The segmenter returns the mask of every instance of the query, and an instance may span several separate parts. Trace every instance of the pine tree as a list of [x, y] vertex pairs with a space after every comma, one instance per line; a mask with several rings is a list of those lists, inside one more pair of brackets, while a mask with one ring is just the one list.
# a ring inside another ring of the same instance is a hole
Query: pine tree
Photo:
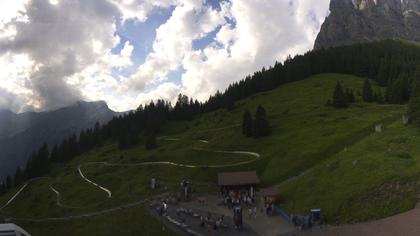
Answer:
[[350, 89], [346, 89], [345, 95], [346, 95], [347, 102], [350, 103], [354, 103], [355, 101], [355, 97], [353, 92], [354, 91]]
[[2, 195], [6, 193], [7, 191], [6, 187], [4, 182], [0, 182], [0, 195]]
[[374, 101], [374, 97], [372, 87], [368, 79], [365, 79], [362, 91], [362, 97], [363, 101], [368, 102], [372, 102]]
[[420, 129], [420, 65], [418, 65], [416, 69], [415, 77], [413, 83], [411, 97], [408, 106], [408, 110], [407, 114], [410, 122], [414, 124]]
[[269, 127], [269, 122], [268, 122], [265, 109], [260, 105], [257, 108], [255, 115], [254, 128], [254, 137], [257, 138], [269, 135], [270, 132]]
[[379, 104], [383, 104], [385, 103], [385, 99], [382, 93], [382, 90], [380, 89], [378, 89], [377, 92], [376, 91], [374, 98], [375, 96], [375, 101]]
[[20, 167], [18, 167], [15, 173], [14, 180], [14, 186], [18, 186], [22, 184], [25, 180], [25, 178], [23, 173]]
[[404, 91], [403, 85], [403, 81], [401, 80], [396, 79], [396, 80], [390, 80], [386, 90], [386, 100], [388, 103], [395, 104], [402, 104], [404, 103], [404, 99], [403, 95]]
[[50, 155], [50, 158], [51, 162], [55, 162], [59, 161], [60, 157], [59, 156], [59, 152], [58, 145], [54, 145]]
[[341, 86], [340, 82], [337, 82], [334, 92], [332, 100], [332, 103], [335, 108], [344, 108], [348, 106], [348, 104], [347, 99], [342, 86]]
[[8, 175], [6, 178], [5, 188], [8, 189], [10, 189], [12, 186], [12, 180], [10, 176]]
[[128, 134], [124, 133], [123, 133], [119, 136], [118, 141], [118, 148], [121, 150], [129, 148], [130, 144], [129, 146], [129, 138]]
[[38, 153], [38, 161], [37, 165], [38, 171], [38, 176], [42, 176], [47, 174], [49, 170], [49, 152], [48, 145], [46, 144], [44, 144], [40, 149]]
[[137, 134], [138, 133], [132, 132], [130, 132], [129, 135], [129, 143], [130, 141], [129, 145], [132, 146], [137, 145], [139, 142], [139, 138]]
[[328, 107], [329, 107], [333, 106], [331, 100], [332, 99], [328, 99], [326, 104], [324, 105]]
[[242, 128], [242, 132], [245, 137], [252, 137], [253, 131], [253, 121], [251, 113], [247, 110], [244, 113], [243, 117]]
[[392, 80], [389, 80], [385, 92], [385, 101], [388, 103], [392, 103], [392, 101], [393, 85]]
[[145, 145], [147, 150], [151, 150], [157, 148], [157, 143], [155, 133], [152, 129], [149, 129], [147, 133], [146, 145], [145, 143]]

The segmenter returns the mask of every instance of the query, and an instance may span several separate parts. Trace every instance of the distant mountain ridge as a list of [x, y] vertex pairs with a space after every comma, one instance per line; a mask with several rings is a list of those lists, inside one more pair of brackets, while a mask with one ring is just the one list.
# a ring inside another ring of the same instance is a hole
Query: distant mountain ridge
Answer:
[[405, 39], [415, 41], [420, 41], [420, 0], [331, 0], [330, 5], [330, 14], [323, 24], [315, 42], [314, 49], [319, 49], [359, 43], [363, 43], [388, 39]]
[[120, 113], [115, 112], [110, 109], [104, 101], [90, 102], [79, 101], [70, 106], [51, 111], [39, 112], [28, 112], [17, 114], [7, 110], [0, 110], [0, 176], [4, 177], [5, 175], [13, 173], [18, 166], [24, 166], [31, 152], [40, 147], [43, 143], [47, 143], [51, 147], [71, 135], [78, 132], [82, 129], [93, 127], [96, 122], [103, 124], [107, 122]]

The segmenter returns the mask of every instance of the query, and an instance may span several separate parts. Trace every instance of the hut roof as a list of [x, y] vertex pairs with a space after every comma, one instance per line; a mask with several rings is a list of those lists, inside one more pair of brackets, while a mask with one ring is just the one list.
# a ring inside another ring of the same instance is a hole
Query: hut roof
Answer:
[[247, 172], [231, 172], [219, 173], [218, 176], [218, 185], [221, 186], [237, 186], [255, 184], [259, 183], [260, 181], [256, 173], [256, 171], [251, 171]]

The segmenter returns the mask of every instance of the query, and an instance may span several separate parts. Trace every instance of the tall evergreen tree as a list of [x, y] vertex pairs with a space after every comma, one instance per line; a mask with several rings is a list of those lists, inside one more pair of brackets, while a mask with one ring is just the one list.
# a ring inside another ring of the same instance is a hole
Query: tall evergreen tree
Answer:
[[48, 145], [45, 143], [40, 149], [38, 153], [38, 161], [37, 165], [38, 171], [38, 176], [42, 176], [48, 173], [49, 169], [49, 152]]
[[243, 117], [242, 128], [242, 132], [245, 137], [252, 137], [253, 133], [253, 121], [251, 113], [247, 110], [244, 113]]
[[370, 85], [369, 79], [365, 79], [363, 86], [362, 93], [362, 97], [363, 101], [368, 102], [373, 102], [374, 100], [374, 96], [371, 84]]
[[149, 129], [147, 133], [147, 136], [145, 145], [147, 150], [149, 150], [156, 149], [157, 147], [157, 143], [155, 133], [152, 129]]
[[355, 101], [355, 97], [353, 92], [354, 91], [350, 89], [346, 89], [345, 95], [346, 95], [347, 102], [350, 103], [354, 103]]
[[128, 134], [124, 133], [120, 135], [118, 139], [118, 148], [122, 150], [125, 149], [129, 148], [130, 144], [129, 146], [129, 138]]
[[18, 186], [22, 184], [25, 180], [24, 174], [21, 169], [22, 168], [18, 167], [15, 173], [14, 179], [13, 183], [14, 181], [14, 186]]
[[374, 96], [375, 100], [378, 104], [383, 104], [385, 103], [385, 99], [384, 97], [381, 89], [378, 89]]
[[7, 192], [7, 190], [4, 182], [0, 182], [0, 195], [2, 195]]
[[8, 175], [6, 178], [5, 188], [8, 189], [10, 189], [13, 185], [12, 184], [12, 180], [10, 176]]
[[257, 138], [269, 135], [270, 132], [269, 123], [267, 119], [266, 112], [264, 108], [260, 105], [257, 108], [255, 115], [254, 126], [254, 137]]
[[413, 83], [411, 96], [408, 107], [408, 111], [407, 114], [410, 122], [414, 124], [420, 129], [420, 65], [418, 65], [416, 69], [415, 77]]
[[337, 82], [333, 95], [332, 104], [335, 108], [344, 108], [348, 106], [347, 98], [345, 94], [342, 86], [340, 82]]
[[50, 161], [52, 162], [56, 162], [58, 161], [60, 157], [59, 156], [59, 151], [57, 143], [56, 145], [54, 145], [50, 155]]
[[398, 79], [394, 79], [396, 80], [390, 80], [386, 90], [386, 100], [388, 103], [395, 104], [403, 104], [404, 102], [404, 92], [403, 81]]

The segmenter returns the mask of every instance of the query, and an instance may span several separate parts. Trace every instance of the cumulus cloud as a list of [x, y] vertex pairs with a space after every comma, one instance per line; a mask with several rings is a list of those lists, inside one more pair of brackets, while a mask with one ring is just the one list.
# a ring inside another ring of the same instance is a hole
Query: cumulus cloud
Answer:
[[24, 100], [24, 97], [20, 96], [0, 87], [0, 109], [5, 109], [14, 111], [29, 110], [33, 109], [34, 108], [27, 104], [27, 101]]
[[44, 0], [33, 0], [28, 2], [25, 8], [26, 21], [19, 21], [15, 19], [7, 23], [6, 27], [12, 27], [16, 29], [16, 33], [13, 37], [0, 40], [0, 52], [5, 53], [9, 52], [28, 55], [38, 67], [31, 72], [24, 86], [33, 91], [32, 102], [37, 108], [52, 109], [72, 103], [83, 98], [79, 90], [67, 82], [68, 77], [82, 70], [87, 66], [94, 63], [103, 52], [102, 50], [95, 51], [95, 44], [100, 44], [104, 48], [112, 48], [115, 44], [114, 31], [115, 33], [114, 17], [119, 14], [115, 6], [105, 1], [87, 0], [71, 0], [59, 1], [54, 4]]
[[[186, 71], [182, 76], [181, 92], [203, 101], [212, 93], [225, 89], [228, 85], [265, 66], [272, 65], [276, 60], [283, 61], [287, 56], [305, 52], [311, 49], [321, 23], [327, 14], [329, 0], [322, 0], [314, 4], [309, 1], [301, 0], [286, 0], [266, 1], [244, 0], [222, 1], [220, 10], [215, 10], [199, 1], [191, 1], [194, 5], [181, 5], [176, 8], [171, 18], [157, 30], [158, 35], [154, 44], [153, 51], [144, 64], [140, 66], [136, 74], [131, 77], [131, 83], [137, 86], [129, 86], [141, 91], [147, 83], [159, 82], [171, 71], [181, 67]], [[204, 48], [196, 50], [192, 48], [191, 42], [206, 35], [218, 27], [221, 27], [214, 39], [214, 42]]]
[[[304, 52], [311, 49], [318, 30], [318, 22], [314, 22], [313, 13], [317, 21], [325, 16], [309, 7], [308, 1], [291, 1], [287, 0], [269, 1], [237, 0], [232, 0], [230, 4], [226, 6], [231, 18], [235, 25], [227, 24], [223, 25], [215, 39], [221, 46], [211, 45], [203, 50], [191, 52], [184, 59], [183, 64], [186, 72], [182, 77], [183, 92], [203, 100], [207, 98], [209, 93], [226, 88], [229, 84], [242, 78], [265, 66], [273, 65], [276, 60], [281, 61], [290, 55]], [[316, 9], [327, 8], [328, 1], [320, 1], [316, 5], [325, 5]]]
[[156, 8], [166, 8], [175, 5], [180, 1], [176, 0], [111, 0], [119, 8], [123, 15], [123, 20], [134, 19], [142, 22], [146, 21], [150, 13]]
[[[214, 8], [205, 0], [16, 0], [0, 2], [0, 65], [3, 69], [0, 73], [0, 108], [7, 107], [16, 111], [31, 109], [46, 110], [62, 107], [81, 99], [90, 100], [104, 100], [114, 109], [119, 111], [136, 108], [140, 104], [156, 99], [174, 100], [179, 92], [203, 100], [216, 91], [225, 89], [227, 85], [265, 66], [272, 65], [276, 60], [281, 61], [289, 54], [301, 53], [311, 49], [316, 35], [328, 11], [329, 0], [319, 0], [316, 4], [308, 0], [231, 0], [217, 1], [221, 8]], [[143, 64], [132, 65], [136, 50], [134, 41], [121, 41], [116, 33], [118, 25], [124, 26], [129, 20], [145, 23], [154, 12], [163, 8], [171, 8], [171, 14], [168, 20], [157, 28], [151, 52], [146, 56]], [[178, 79], [167, 81], [173, 71], [181, 75]], [[196, 48], [194, 44], [198, 39], [209, 43]], [[127, 67], [133, 72], [127, 75]], [[115, 53], [116, 46], [121, 49]]]
[[193, 40], [203, 37], [217, 27], [225, 22], [224, 16], [212, 8], [205, 6], [203, 0], [185, 0], [175, 8], [170, 19], [156, 30], [156, 38], [153, 47], [153, 52], [148, 55], [144, 64], [139, 67], [137, 72], [132, 77], [128, 84], [128, 88], [133, 88], [139, 90], [143, 90], [146, 84], [157, 80], [161, 81], [165, 79], [170, 71], [174, 71], [180, 67], [183, 59], [188, 52], [192, 50], [192, 44]]

